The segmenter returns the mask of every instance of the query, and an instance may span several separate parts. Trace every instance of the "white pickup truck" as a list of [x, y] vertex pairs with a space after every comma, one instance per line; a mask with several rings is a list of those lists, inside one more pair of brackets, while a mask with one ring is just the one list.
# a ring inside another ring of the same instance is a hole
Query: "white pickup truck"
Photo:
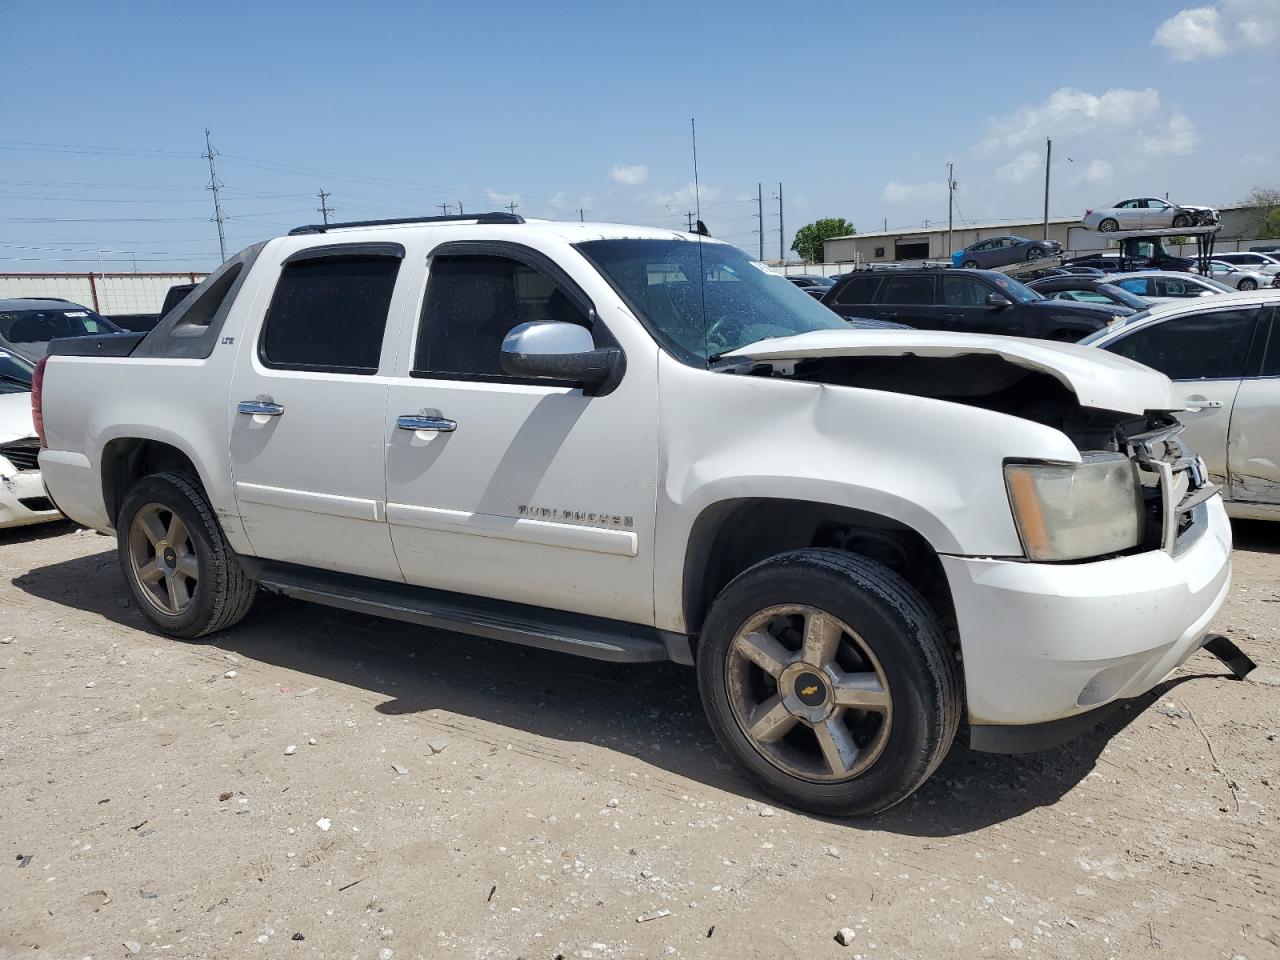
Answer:
[[35, 409], [47, 492], [68, 517], [115, 536], [129, 592], [162, 632], [192, 639], [232, 626], [246, 614], [259, 588], [335, 606], [602, 659], [693, 663], [710, 724], [726, 750], [768, 791], [801, 808], [843, 815], [877, 812], [909, 796], [943, 760], [964, 718], [975, 748], [1010, 752], [1053, 745], [1089, 727], [1109, 706], [1147, 691], [1212, 638], [1206, 629], [1229, 589], [1231, 536], [1220, 496], [1179, 441], [1170, 381], [1148, 368], [1092, 348], [1013, 338], [857, 327], [728, 245], [705, 236], [623, 225], [535, 222], [496, 214], [309, 227], [247, 249], [215, 271], [150, 333], [54, 342], [36, 377]]

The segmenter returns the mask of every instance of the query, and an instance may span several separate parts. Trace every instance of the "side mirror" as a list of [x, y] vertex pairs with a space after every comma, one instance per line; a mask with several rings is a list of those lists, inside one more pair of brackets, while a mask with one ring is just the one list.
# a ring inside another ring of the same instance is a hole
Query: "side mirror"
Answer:
[[990, 307], [1001, 309], [1012, 306], [1011, 300], [999, 294], [993, 293], [989, 293], [985, 300], [985, 304]]
[[501, 346], [501, 367], [508, 375], [525, 377], [574, 381], [590, 393], [618, 376], [623, 360], [621, 351], [616, 348], [595, 348], [590, 330], [571, 322], [539, 321], [519, 324], [507, 334]]

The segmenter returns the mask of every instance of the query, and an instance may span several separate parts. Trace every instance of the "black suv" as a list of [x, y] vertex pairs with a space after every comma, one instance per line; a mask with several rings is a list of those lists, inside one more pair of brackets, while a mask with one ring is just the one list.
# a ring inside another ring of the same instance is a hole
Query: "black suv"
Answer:
[[970, 269], [925, 268], [858, 272], [843, 276], [821, 300], [829, 308], [847, 318], [860, 317], [899, 322], [916, 328], [971, 333], [980, 333], [1074, 341], [1107, 326], [1114, 319], [1136, 312], [1120, 305], [1076, 303], [1045, 298], [1018, 281], [1000, 272]]

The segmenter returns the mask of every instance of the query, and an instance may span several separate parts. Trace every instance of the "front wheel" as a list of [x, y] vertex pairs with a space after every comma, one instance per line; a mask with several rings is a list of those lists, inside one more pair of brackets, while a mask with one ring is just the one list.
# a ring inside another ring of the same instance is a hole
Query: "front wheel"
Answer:
[[1040, 248], [1032, 247], [1027, 254], [1027, 261], [1032, 262], [1037, 261], [1045, 256], [1045, 252]]
[[1241, 291], [1253, 291], [1257, 289], [1257, 282], [1251, 279], [1246, 278], [1240, 280], [1237, 289]]
[[257, 588], [227, 543], [212, 509], [196, 477], [177, 471], [150, 475], [140, 480], [126, 495], [117, 519], [118, 557], [131, 595], [145, 615], [164, 633], [183, 639], [194, 639], [234, 625], [249, 611]]
[[806, 549], [783, 554], [757, 564], [734, 579], [717, 598], [704, 625], [697, 655], [699, 689], [710, 723], [722, 745], [763, 789], [793, 806], [824, 814], [851, 816], [878, 813], [906, 798], [930, 776], [952, 745], [959, 724], [962, 702], [959, 666], [936, 615], [916, 591], [893, 571], [864, 557], [836, 550]]
[[978, 265], [977, 260], [970, 259], [963, 262], [962, 266], [966, 269], [977, 269]]
[[1192, 219], [1190, 216], [1183, 214], [1179, 214], [1172, 219], [1172, 226], [1175, 228], [1186, 228], [1192, 226]]

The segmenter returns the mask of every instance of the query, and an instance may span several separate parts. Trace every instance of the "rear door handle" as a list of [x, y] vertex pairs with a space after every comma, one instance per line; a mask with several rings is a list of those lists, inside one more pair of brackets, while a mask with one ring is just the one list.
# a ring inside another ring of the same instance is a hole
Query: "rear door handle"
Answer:
[[246, 415], [281, 416], [284, 412], [284, 405], [275, 402], [270, 396], [260, 396], [254, 400], [242, 401], [238, 403], [238, 413]]
[[455, 431], [457, 426], [456, 421], [442, 417], [418, 415], [402, 415], [397, 418], [396, 428], [413, 431], [433, 431], [449, 433]]

